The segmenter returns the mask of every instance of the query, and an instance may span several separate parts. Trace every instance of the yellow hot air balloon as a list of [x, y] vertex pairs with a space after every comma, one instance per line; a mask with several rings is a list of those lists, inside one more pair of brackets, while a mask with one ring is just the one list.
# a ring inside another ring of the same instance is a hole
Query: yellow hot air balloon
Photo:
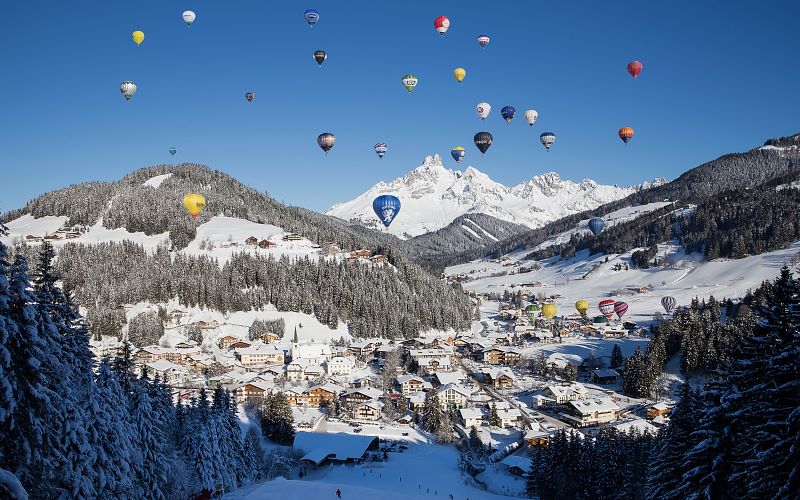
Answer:
[[557, 309], [555, 304], [551, 303], [547, 303], [542, 306], [541, 310], [541, 314], [549, 320], [551, 320], [557, 313]]
[[463, 68], [458, 67], [460, 68], [456, 68], [453, 72], [454, 76], [458, 83], [461, 83], [464, 78], [465, 78], [466, 74], [466, 70]]
[[205, 199], [203, 195], [195, 193], [191, 193], [193, 194], [188, 194], [183, 197], [183, 204], [188, 213], [194, 218], [195, 218], [201, 213], [205, 206]]
[[141, 45], [145, 37], [144, 32], [140, 31], [137, 30], [132, 33], [132, 38], [134, 42], [138, 45]]
[[588, 310], [589, 304], [587, 300], [585, 300], [581, 299], [576, 302], [575, 305], [576, 310], [583, 316], [586, 312]]

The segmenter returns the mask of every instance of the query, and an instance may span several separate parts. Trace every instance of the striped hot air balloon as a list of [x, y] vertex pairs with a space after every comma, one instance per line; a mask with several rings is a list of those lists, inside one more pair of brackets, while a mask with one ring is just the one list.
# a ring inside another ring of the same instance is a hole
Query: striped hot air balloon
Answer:
[[628, 310], [628, 304], [622, 301], [618, 301], [614, 303], [613, 309], [619, 319], [620, 319], [625, 315]]
[[336, 140], [335, 136], [331, 133], [326, 132], [319, 135], [317, 139], [318, 146], [325, 152], [326, 156], [328, 152], [333, 147]]
[[592, 218], [588, 221], [588, 226], [591, 232], [596, 236], [601, 233], [605, 226], [605, 221], [601, 218], [596, 217]]
[[598, 303], [598, 308], [603, 315], [609, 320], [613, 317], [615, 301], [611, 299], [604, 299]]
[[661, 299], [661, 304], [664, 309], [668, 314], [673, 312], [672, 311], [676, 308], [677, 302], [675, 298], [671, 296], [666, 296]]
[[455, 146], [451, 151], [451, 155], [456, 162], [460, 164], [465, 155], [465, 150], [464, 148], [460, 146]]
[[437, 16], [434, 21], [434, 26], [437, 31], [442, 37], [450, 27], [450, 20], [445, 16]]
[[630, 127], [624, 127], [619, 129], [618, 134], [620, 139], [627, 145], [630, 140], [634, 135], [634, 129]]
[[381, 160], [389, 148], [387, 146], [385, 143], [378, 143], [374, 145], [374, 150], [377, 155], [378, 155]]
[[628, 72], [635, 80], [641, 72], [643, 67], [641, 62], [637, 61], [633, 61], [627, 64], [627, 70]]
[[485, 48], [490, 42], [490, 37], [486, 35], [481, 35], [477, 37], [477, 41], [480, 46]]
[[537, 304], [529, 304], [525, 310], [526, 314], [531, 322], [535, 321], [541, 313], [541, 307]]

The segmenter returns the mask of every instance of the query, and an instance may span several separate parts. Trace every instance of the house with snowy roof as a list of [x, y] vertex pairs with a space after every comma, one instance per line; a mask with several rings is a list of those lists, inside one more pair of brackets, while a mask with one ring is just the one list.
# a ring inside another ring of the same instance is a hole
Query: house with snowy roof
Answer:
[[150, 375], [151, 376], [158, 376], [168, 385], [180, 385], [188, 379], [188, 370], [182, 366], [171, 362], [165, 359], [161, 359], [145, 364]]
[[383, 392], [378, 389], [370, 387], [365, 387], [361, 388], [355, 388], [344, 390], [340, 395], [341, 400], [345, 403], [350, 404], [358, 404], [370, 401], [376, 400], [383, 396]]
[[480, 427], [484, 421], [485, 417], [484, 413], [479, 408], [462, 408], [458, 410], [458, 415], [460, 423], [467, 429], [474, 427]]
[[321, 433], [300, 431], [295, 435], [293, 449], [302, 454], [301, 462], [315, 466], [319, 466], [327, 462], [346, 463], [360, 463], [365, 460], [369, 452], [379, 450], [379, 437], [339, 433]]
[[243, 367], [247, 368], [258, 367], [262, 367], [267, 365], [280, 364], [284, 362], [284, 352], [272, 345], [262, 344], [257, 344], [245, 348], [235, 349], [234, 353], [236, 358], [240, 361]]
[[378, 401], [369, 401], [357, 405], [353, 410], [353, 419], [361, 421], [376, 421], [381, 418], [382, 414], [383, 403]]
[[563, 419], [577, 427], [593, 426], [614, 421], [618, 418], [620, 407], [609, 398], [599, 398], [597, 399], [581, 400], [569, 401], [566, 407], [568, 410], [560, 415]]
[[355, 366], [355, 363], [352, 358], [346, 357], [335, 357], [328, 361], [327, 361], [325, 365], [328, 375], [333, 376], [349, 376]]
[[304, 360], [314, 364], [320, 365], [332, 358], [332, 352], [330, 346], [326, 344], [318, 344], [314, 343], [310, 344], [301, 344], [293, 343], [290, 350], [290, 355], [292, 360]]
[[255, 379], [254, 380], [241, 386], [236, 389], [236, 397], [238, 402], [244, 403], [257, 404], [263, 401], [267, 394], [271, 393], [275, 390], [275, 386], [272, 384], [263, 380]]
[[461, 371], [436, 371], [431, 378], [431, 381], [434, 387], [437, 387], [449, 384], [458, 384], [462, 382], [466, 379], [466, 375]]
[[424, 390], [425, 380], [415, 375], [408, 374], [399, 376], [396, 379], [397, 384], [400, 388], [401, 393], [405, 396]]
[[452, 383], [439, 387], [436, 391], [441, 406], [443, 410], [448, 410], [454, 408], [463, 408], [467, 407], [467, 401], [472, 392], [470, 389]]
[[516, 378], [511, 370], [506, 367], [501, 368], [491, 367], [481, 369], [481, 374], [485, 383], [490, 385], [495, 388], [512, 388]]

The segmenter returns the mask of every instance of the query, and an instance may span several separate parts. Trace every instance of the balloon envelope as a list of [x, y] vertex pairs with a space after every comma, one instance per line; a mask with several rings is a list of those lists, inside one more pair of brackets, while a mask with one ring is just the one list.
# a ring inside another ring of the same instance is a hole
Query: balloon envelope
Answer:
[[192, 193], [193, 194], [188, 194], [183, 197], [183, 204], [187, 212], [194, 218], [195, 218], [201, 213], [205, 206], [205, 199], [202, 194]]
[[525, 119], [528, 123], [531, 126], [535, 125], [534, 124], [538, 118], [538, 112], [535, 110], [529, 109], [531, 110], [526, 110], [524, 114]]
[[485, 120], [488, 116], [489, 115], [491, 110], [491, 105], [486, 102], [482, 102], [477, 105], [476, 110], [477, 114], [483, 119]]
[[618, 134], [621, 140], [626, 144], [627, 144], [634, 135], [634, 131], [633, 128], [629, 127], [622, 127], [624, 128], [620, 128]]
[[304, 13], [304, 17], [307, 23], [312, 27], [318, 22], [319, 18], [319, 12], [315, 9], [307, 9]]
[[141, 45], [145, 37], [144, 32], [140, 31], [137, 30], [132, 33], [132, 38], [134, 42], [138, 45]]
[[255, 96], [256, 95], [252, 92], [247, 92], [245, 95], [246, 99], [248, 102], [252, 102], [254, 100]]
[[459, 163], [461, 162], [465, 155], [465, 150], [463, 147], [457, 146], [458, 147], [454, 147], [451, 151], [451, 155], [456, 162]]
[[516, 113], [516, 109], [511, 106], [506, 106], [501, 109], [501, 114], [504, 120], [508, 123], [513, 119]]
[[327, 53], [322, 50], [318, 50], [313, 53], [313, 57], [316, 62], [320, 65], [327, 59]]
[[136, 92], [137, 88], [136, 84], [132, 81], [125, 81], [120, 84], [120, 91], [127, 101], [130, 101], [133, 96]]
[[474, 143], [479, 150], [480, 150], [483, 155], [493, 143], [493, 138], [491, 133], [484, 131], [475, 134], [474, 139]]
[[540, 135], [540, 140], [544, 147], [549, 151], [549, 150], [555, 141], [556, 137], [552, 132], [545, 132]]
[[386, 144], [384, 143], [379, 143], [374, 146], [374, 149], [377, 155], [382, 159], [388, 149]]
[[177, 151], [178, 150], [174, 147], [170, 147], [168, 150], [171, 155], [175, 155]]
[[613, 317], [615, 301], [611, 299], [604, 299], [598, 303], [598, 308], [605, 317], [610, 320]]
[[557, 309], [555, 304], [551, 303], [547, 303], [542, 306], [541, 310], [541, 314], [549, 320], [553, 320], [552, 319], [557, 313]]
[[605, 225], [605, 221], [601, 218], [596, 217], [588, 220], [588, 226], [591, 232], [596, 236], [604, 229]]
[[534, 321], [541, 313], [541, 307], [537, 304], [531, 304], [526, 307], [525, 311], [530, 321]]
[[675, 298], [671, 296], [666, 296], [661, 299], [661, 304], [664, 309], [667, 313], [671, 313], [675, 309], [677, 302]]
[[185, 23], [190, 26], [195, 20], [196, 18], [196, 14], [192, 11], [191, 10], [187, 10], [182, 13], [182, 17]]
[[635, 80], [641, 72], [643, 67], [641, 62], [637, 61], [633, 61], [627, 64], [627, 70], [628, 72]]
[[453, 72], [455, 79], [460, 83], [462, 82], [466, 75], [466, 70], [463, 68], [456, 68]]
[[477, 41], [480, 46], [482, 47], [486, 47], [490, 42], [490, 37], [486, 35], [482, 35], [477, 37]]
[[625, 315], [628, 309], [628, 304], [624, 302], [620, 301], [619, 301], [614, 304], [614, 308], [613, 309], [616, 314], [620, 320], [624, 315]]
[[409, 93], [413, 91], [417, 84], [418, 80], [416, 76], [412, 74], [407, 74], [402, 77], [402, 83]]
[[373, 204], [373, 210], [381, 222], [386, 227], [388, 227], [399, 213], [401, 206], [399, 198], [391, 195], [381, 195], [374, 199]]
[[333, 147], [336, 140], [335, 136], [331, 133], [323, 133], [318, 136], [317, 141], [318, 145], [325, 153], [327, 156], [327, 152]]
[[450, 25], [449, 19], [445, 16], [437, 16], [434, 21], [434, 26], [438, 33], [439, 32], [441, 36], [444, 36], [445, 32], [449, 29]]
[[576, 302], [575, 305], [576, 310], [582, 315], [584, 315], [588, 309], [589, 305], [588, 301], [586, 300], [581, 299]]

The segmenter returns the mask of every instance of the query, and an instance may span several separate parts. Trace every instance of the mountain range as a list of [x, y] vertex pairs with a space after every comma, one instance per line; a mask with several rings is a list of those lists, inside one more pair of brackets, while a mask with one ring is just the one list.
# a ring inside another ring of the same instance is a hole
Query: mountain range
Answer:
[[514, 186], [507, 186], [493, 180], [486, 174], [471, 166], [462, 171], [445, 168], [439, 155], [427, 156], [422, 164], [407, 174], [388, 183], [381, 181], [353, 200], [335, 204], [325, 213], [344, 220], [377, 229], [379, 224], [372, 210], [372, 199], [382, 194], [391, 194], [400, 198], [402, 203], [401, 211], [387, 231], [401, 238], [406, 239], [443, 229], [459, 217], [468, 214], [483, 214], [527, 228], [537, 228], [567, 215], [590, 210], [609, 202], [623, 198], [639, 191], [664, 184], [666, 180], [660, 179], [629, 187], [602, 185], [588, 179], [577, 182], [562, 179], [556, 172], [548, 172]]

